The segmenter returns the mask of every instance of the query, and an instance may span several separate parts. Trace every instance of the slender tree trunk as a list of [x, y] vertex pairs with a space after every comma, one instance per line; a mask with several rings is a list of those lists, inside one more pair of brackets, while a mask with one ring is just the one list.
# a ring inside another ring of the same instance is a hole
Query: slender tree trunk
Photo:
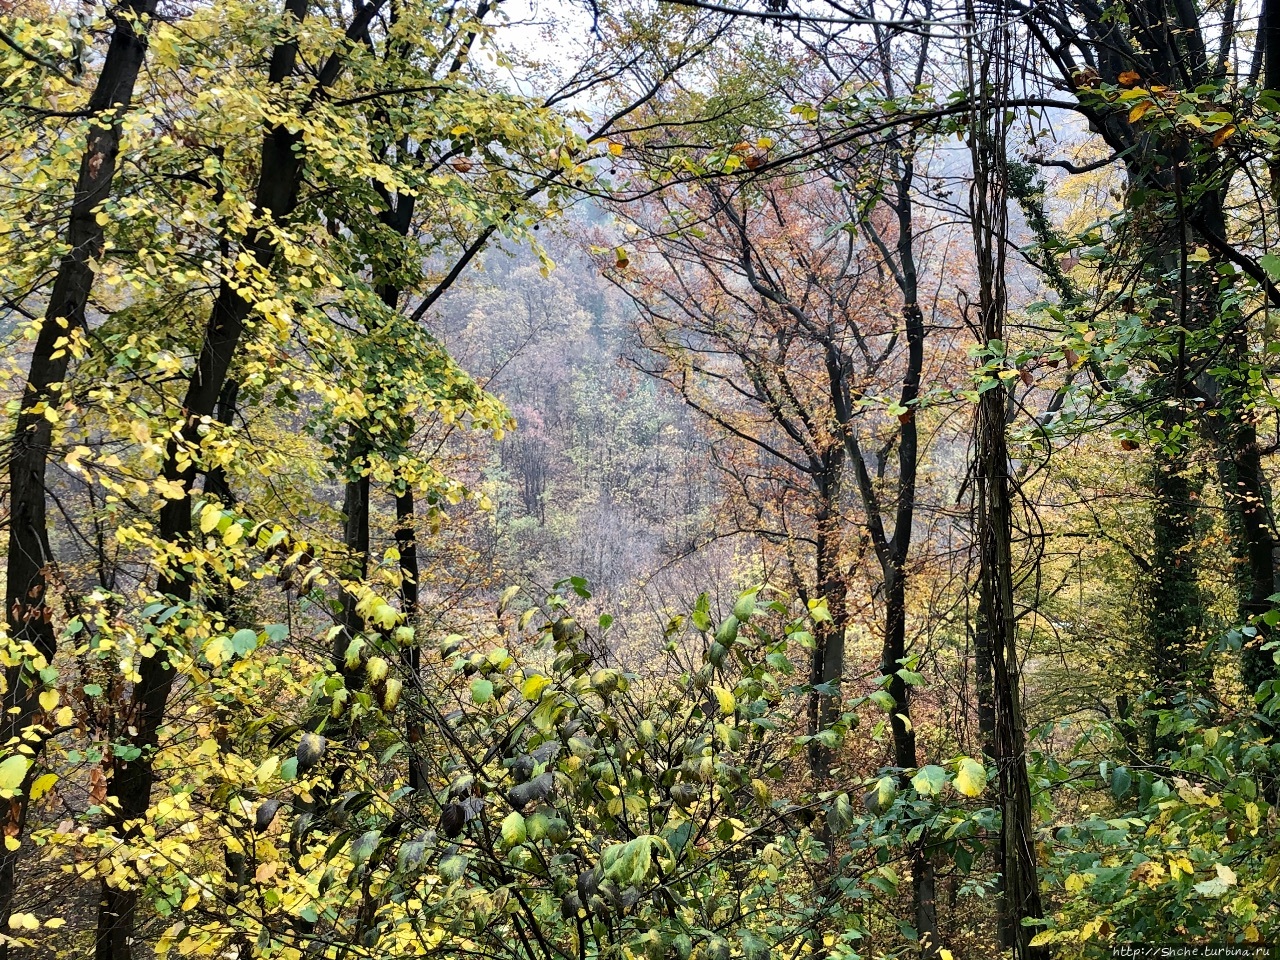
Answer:
[[[180, 439], [170, 443], [162, 473], [165, 478], [180, 485], [187, 495], [179, 499], [167, 499], [159, 517], [159, 536], [163, 542], [181, 544], [189, 538], [191, 519], [190, 495], [197, 470], [196, 460], [189, 456], [179, 459], [178, 452], [200, 449], [200, 420], [213, 416], [252, 306], [234, 289], [224, 282], [216, 298], [183, 404], [185, 418]], [[153, 761], [174, 672], [163, 649], [138, 664], [139, 677], [126, 708], [126, 726], [136, 730], [130, 744], [142, 751], [136, 759], [117, 764], [111, 789], [119, 805], [110, 825], [126, 840], [134, 835], [149, 805], [154, 776]], [[301, 183], [302, 157], [295, 149], [301, 136], [281, 126], [271, 129], [264, 138], [256, 203], [257, 211], [281, 221], [293, 213]], [[132, 960], [138, 891], [115, 888], [105, 878], [102, 882], [94, 960]], [[274, 48], [268, 76], [272, 84], [280, 84], [295, 71], [298, 44], [291, 39]], [[245, 248], [263, 268], [270, 265], [276, 250], [269, 230], [255, 229], [246, 237]], [[192, 600], [192, 584], [179, 570], [165, 570], [157, 589], [181, 604]], [[306, 16], [309, 0], [287, 0], [284, 11], [299, 24]]]
[[[225, 469], [220, 465], [209, 470], [206, 474], [203, 489], [206, 496], [214, 497], [225, 505], [232, 505], [235, 501]], [[219, 398], [216, 410], [216, 417], [219, 423], [229, 427], [233, 424], [239, 392], [239, 382], [229, 378], [224, 385]]]
[[917, 750], [914, 728], [910, 721], [910, 688], [898, 673], [905, 668], [901, 662], [905, 657], [906, 604], [905, 599], [906, 577], [901, 569], [891, 567], [885, 572], [884, 583], [886, 595], [886, 616], [881, 668], [883, 674], [888, 680], [887, 690], [896, 703], [889, 718], [894, 748], [894, 765], [902, 769], [914, 768], [917, 764]]
[[974, 634], [974, 664], [978, 730], [983, 753], [989, 757], [994, 757], [995, 706], [994, 699], [994, 674], [992, 662], [992, 637], [980, 610], [976, 619]]
[[[1262, 0], [1257, 53], [1262, 59], [1262, 80], [1264, 89], [1272, 91], [1280, 91], [1280, 0]], [[1268, 161], [1268, 166], [1272, 199], [1276, 204], [1280, 205], [1280, 149], [1274, 151]]]
[[921, 956], [927, 960], [935, 960], [940, 957], [942, 948], [937, 916], [936, 873], [932, 860], [928, 854], [929, 834], [927, 830], [917, 843], [912, 857], [913, 897], [917, 933], [921, 947]]
[[1271, 631], [1260, 617], [1276, 605], [1269, 599], [1280, 590], [1277, 580], [1275, 523], [1269, 482], [1265, 474], [1255, 426], [1244, 414], [1236, 414], [1232, 437], [1233, 466], [1236, 486], [1233, 508], [1238, 512], [1245, 565], [1240, 608], [1243, 620], [1257, 624], [1258, 636], [1244, 648], [1242, 674], [1246, 687], [1253, 693], [1263, 681], [1277, 679], [1278, 671], [1272, 652], [1260, 649], [1271, 639]]
[[1032, 932], [1022, 924], [1024, 919], [1043, 917], [1037, 872], [1030, 788], [1025, 759], [1025, 729], [1021, 707], [1020, 672], [1016, 649], [1012, 578], [1012, 507], [1005, 435], [1005, 398], [999, 385], [983, 394], [979, 401], [978, 430], [980, 593], [983, 620], [990, 638], [994, 716], [993, 757], [997, 767], [1002, 822], [999, 849], [1002, 876], [1000, 921], [1001, 941], [1017, 958], [1041, 956], [1044, 951], [1029, 947]]
[[[54, 558], [49, 539], [45, 484], [53, 427], [39, 405], [57, 406], [69, 370], [70, 351], [59, 347], [59, 340], [87, 326], [86, 309], [94, 277], [91, 261], [103, 251], [103, 230], [96, 220], [96, 209], [110, 194], [117, 169], [121, 132], [119, 117], [130, 104], [146, 51], [147, 38], [137, 30], [154, 14], [157, 0], [124, 0], [88, 108], [94, 117], [78, 174], [66, 234], [68, 249], [60, 263], [33, 351], [9, 454], [9, 543], [7, 555], [5, 611], [11, 639], [30, 644], [51, 664], [58, 649], [50, 599]], [[6, 691], [3, 701], [4, 720], [0, 722], [0, 748], [10, 743], [37, 719], [39, 687], [19, 667], [6, 670]], [[7, 929], [16, 890], [15, 866], [21, 851], [0, 850], [0, 929]], [[21, 787], [22, 795], [8, 803], [8, 823], [23, 837], [28, 813], [27, 792], [38, 768], [33, 762]], [[0, 960], [7, 960], [9, 947], [0, 944]]]
[[[1026, 735], [1022, 709], [1013, 584], [1013, 489], [1007, 445], [1008, 397], [1003, 380], [996, 378], [979, 396], [974, 422], [974, 472], [979, 563], [979, 623], [990, 639], [994, 715], [993, 758], [997, 766], [1001, 820], [1000, 855], [1002, 875], [998, 917], [1002, 943], [1017, 960], [1041, 960], [1046, 950], [1030, 946], [1034, 931], [1024, 922], [1044, 917], [1039, 886], [1030, 785], [1025, 754]], [[972, 2], [966, 9], [979, 28], [968, 42], [967, 61], [971, 89], [978, 93], [969, 139], [973, 171], [970, 209], [977, 269], [980, 344], [991, 356], [1003, 356], [992, 345], [1004, 343], [1007, 302], [1005, 285], [1008, 185], [1007, 157], [1008, 117], [1000, 100], [1012, 87], [1013, 48], [1002, 3], [979, 16]]]
[[[848, 626], [847, 594], [848, 586], [841, 567], [840, 521], [830, 497], [835, 483], [824, 483], [823, 505], [815, 518], [816, 536], [815, 560], [817, 596], [825, 602], [831, 619], [817, 625], [811, 668], [811, 681], [814, 686], [827, 686], [832, 692], [824, 694], [815, 693], [810, 700], [810, 735], [829, 726], [838, 718], [841, 706], [839, 687], [843, 673], [845, 652], [845, 636]], [[829, 778], [834, 752], [814, 740], [809, 743], [809, 763], [811, 775], [820, 782]]]
[[[344, 510], [345, 521], [344, 540], [347, 556], [344, 578], [355, 581], [363, 580], [367, 574], [370, 543], [369, 513], [370, 509], [370, 481], [367, 473], [362, 473], [355, 479], [348, 479], [345, 487]], [[349, 645], [364, 628], [363, 618], [356, 609], [357, 595], [344, 588], [342, 592], [341, 630], [336, 636], [332, 653], [335, 666], [341, 673], [348, 687], [353, 688], [359, 685], [362, 674], [358, 666], [354, 668], [348, 666], [346, 656]], [[351, 442], [353, 451], [348, 463], [351, 470], [360, 469], [364, 456], [354, 452], [359, 444], [354, 437]]]
[[[397, 524], [396, 538], [400, 559], [401, 584], [400, 589], [401, 610], [409, 627], [415, 626], [419, 603], [419, 566], [416, 545], [415, 509], [412, 489], [406, 486], [405, 492], [396, 497]], [[422, 748], [424, 728], [412, 709], [405, 709], [409, 760], [409, 786], [415, 790], [424, 789], [426, 781], [419, 752]], [[401, 650], [402, 668], [408, 677], [412, 689], [417, 690], [421, 684], [421, 640], [415, 636], [412, 645]]]
[[[218, 465], [206, 473], [203, 488], [204, 496], [216, 499], [225, 507], [232, 506], [236, 501], [225, 469]], [[216, 413], [218, 421], [225, 426], [231, 426], [234, 420], [240, 384], [233, 378], [228, 378], [219, 398]], [[234, 622], [236, 618], [232, 615], [236, 594], [229, 578], [218, 581], [217, 592], [210, 595], [209, 606], [211, 610], [230, 616], [228, 622]]]
[[[916, 737], [911, 718], [911, 687], [898, 675], [906, 654], [906, 575], [902, 568], [890, 566], [884, 572], [886, 599], [885, 637], [882, 654], [882, 672], [889, 680], [888, 691], [895, 701], [890, 720], [894, 751], [894, 765], [902, 771], [899, 775], [900, 785], [905, 787], [911, 775], [907, 772], [918, 765]], [[935, 868], [928, 852], [930, 837], [927, 829], [912, 849], [912, 879], [915, 920], [922, 956], [928, 960], [938, 957], [942, 946], [937, 917]]]
[[1211, 418], [1214, 428], [1205, 432], [1217, 451], [1218, 474], [1235, 561], [1239, 616], [1242, 624], [1252, 623], [1258, 633], [1244, 644], [1241, 661], [1242, 681], [1251, 694], [1265, 681], [1277, 678], [1277, 668], [1271, 653], [1261, 647], [1271, 639], [1272, 631], [1261, 617], [1276, 605], [1269, 599], [1278, 592], [1277, 540], [1271, 488], [1264, 468], [1247, 383], [1249, 360], [1243, 330], [1231, 337], [1228, 365], [1239, 371], [1235, 377], [1216, 381], [1209, 392], [1216, 399], [1216, 416]]

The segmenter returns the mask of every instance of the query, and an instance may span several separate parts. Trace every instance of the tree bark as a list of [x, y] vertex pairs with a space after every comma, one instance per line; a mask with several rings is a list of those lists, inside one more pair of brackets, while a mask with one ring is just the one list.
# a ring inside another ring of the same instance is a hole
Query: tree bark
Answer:
[[[989, 636], [994, 714], [993, 755], [998, 775], [998, 802], [1002, 812], [999, 851], [1001, 878], [998, 915], [1001, 942], [1016, 960], [1039, 960], [1047, 955], [1045, 948], [1030, 946], [1034, 931], [1026, 923], [1044, 916], [1039, 886], [1030, 785], [1025, 754], [1026, 734], [1022, 712], [1020, 670], [1016, 641], [1012, 545], [1014, 521], [1013, 489], [1007, 445], [1008, 395], [1002, 379], [995, 377], [979, 394], [974, 421], [974, 479], [979, 568], [979, 627]], [[1013, 51], [1001, 4], [979, 15], [971, 1], [965, 7], [978, 28], [969, 40], [966, 56], [971, 88], [982, 93], [972, 115], [969, 141], [973, 175], [969, 206], [978, 281], [979, 343], [991, 358], [1003, 357], [1007, 300], [1005, 285], [1008, 187], [1007, 153], [1008, 117], [999, 100], [1012, 88]]]
[[[362, 472], [356, 479], [348, 479], [345, 486], [344, 509], [344, 544], [347, 554], [343, 578], [354, 581], [363, 580], [368, 571], [369, 541], [370, 481], [367, 473]], [[335, 638], [332, 654], [335, 667], [342, 675], [347, 686], [354, 689], [360, 685], [362, 674], [358, 665], [353, 668], [348, 666], [346, 656], [349, 645], [364, 628], [363, 618], [356, 610], [357, 596], [345, 587], [341, 595], [340, 631]], [[348, 462], [348, 470], [360, 470], [364, 457], [353, 453]], [[354, 437], [350, 442], [353, 449], [360, 445]]]
[[[96, 220], [96, 209], [110, 194], [116, 173], [121, 133], [120, 116], [129, 106], [146, 53], [147, 39], [139, 30], [155, 12], [156, 0], [125, 0], [114, 19], [115, 27], [88, 108], [95, 119], [90, 128], [75, 187], [66, 234], [68, 250], [60, 262], [33, 351], [16, 422], [9, 459], [10, 520], [7, 559], [5, 610], [11, 639], [29, 644], [51, 664], [58, 649], [50, 599], [55, 559], [49, 538], [46, 497], [46, 475], [53, 425], [36, 407], [57, 405], [69, 370], [70, 351], [59, 347], [59, 340], [87, 327], [86, 309], [94, 277], [91, 261], [103, 253], [104, 231]], [[7, 669], [0, 745], [8, 745], [32, 724], [38, 711], [38, 687], [19, 667]], [[16, 864], [21, 851], [0, 850], [0, 929], [7, 929], [14, 902]], [[27, 792], [38, 768], [33, 762], [21, 787], [22, 795], [9, 803], [9, 820], [23, 837], [28, 813]], [[8, 947], [0, 943], [0, 960], [8, 960]]]
[[[813, 694], [810, 703], [810, 735], [830, 726], [838, 719], [841, 703], [839, 689], [843, 673], [845, 653], [845, 637], [848, 626], [847, 592], [848, 585], [841, 566], [840, 518], [834, 503], [837, 485], [830, 477], [820, 483], [820, 507], [815, 519], [815, 580], [817, 597], [825, 602], [831, 619], [817, 625], [811, 665], [811, 682], [814, 687], [823, 686], [832, 692]], [[820, 783], [829, 777], [834, 755], [832, 750], [812, 739], [808, 747], [810, 774]], [[831, 467], [831, 474], [838, 477], [841, 458], [828, 455], [825, 459]]]
[[[1166, 707], [1180, 694], [1202, 691], [1209, 681], [1209, 671], [1198, 641], [1204, 613], [1194, 552], [1200, 482], [1181, 452], [1169, 455], [1158, 449], [1153, 459], [1151, 479], [1153, 499], [1153, 534], [1152, 575], [1148, 584], [1148, 634], [1151, 645], [1150, 662], [1157, 681], [1159, 702]], [[1153, 727], [1150, 736], [1152, 749], [1174, 746], [1169, 740], [1157, 744]]]
[[[414, 628], [419, 605], [419, 566], [416, 545], [416, 532], [414, 498], [412, 489], [406, 486], [405, 492], [396, 497], [397, 524], [396, 540], [400, 558], [401, 583], [400, 588], [401, 610], [407, 624]], [[425, 731], [421, 721], [416, 718], [414, 710], [406, 708], [406, 737], [408, 746], [409, 786], [416, 791], [426, 787], [425, 772], [419, 755]], [[415, 692], [421, 685], [421, 644], [416, 635], [411, 645], [401, 650], [402, 668]]]
[[1005, 400], [1003, 387], [997, 386], [981, 395], [977, 419], [978, 499], [981, 616], [990, 638], [994, 716], [993, 757], [997, 767], [999, 798], [1002, 815], [999, 856], [1002, 871], [1000, 925], [1002, 943], [1018, 958], [1044, 956], [1044, 950], [1030, 947], [1031, 932], [1022, 921], [1043, 916], [1037, 872], [1030, 787], [1025, 758], [1025, 729], [1021, 707], [1020, 670], [1017, 656], [1012, 583], [1012, 506], [1005, 434]]

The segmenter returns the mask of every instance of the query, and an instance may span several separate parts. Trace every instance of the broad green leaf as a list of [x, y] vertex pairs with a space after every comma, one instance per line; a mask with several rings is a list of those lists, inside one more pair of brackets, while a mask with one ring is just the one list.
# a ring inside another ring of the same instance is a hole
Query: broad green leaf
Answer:
[[33, 761], [27, 757], [20, 755], [13, 755], [0, 762], [0, 790], [15, 791], [19, 789]]
[[525, 818], [517, 811], [511, 811], [503, 821], [501, 825], [501, 837], [504, 845], [509, 848], [517, 846], [525, 842], [528, 836]]
[[943, 767], [931, 764], [919, 769], [912, 779], [911, 784], [922, 796], [933, 796], [939, 794], [945, 785], [946, 781], [946, 772]]
[[486, 679], [478, 678], [471, 683], [470, 689], [473, 702], [477, 704], [483, 704], [493, 699], [494, 687], [492, 682]]

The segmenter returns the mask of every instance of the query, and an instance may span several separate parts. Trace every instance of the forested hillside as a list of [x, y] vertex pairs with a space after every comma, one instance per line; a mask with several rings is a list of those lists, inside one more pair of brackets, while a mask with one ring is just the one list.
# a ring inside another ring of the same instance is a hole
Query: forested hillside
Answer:
[[1280, 12], [1275, 0], [997, 0], [884, 4], [838, 0], [352, 0], [12, 0], [0, 6], [0, 339], [4, 346], [0, 544], [6, 589], [0, 639], [0, 958], [701, 960], [1272, 955], [1280, 941], [1280, 549], [1274, 509], [1280, 414], [1271, 386], [1280, 344]]

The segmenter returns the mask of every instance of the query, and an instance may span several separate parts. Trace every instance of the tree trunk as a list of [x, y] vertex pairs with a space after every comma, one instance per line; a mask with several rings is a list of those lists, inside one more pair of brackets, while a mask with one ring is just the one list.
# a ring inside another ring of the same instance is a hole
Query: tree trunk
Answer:
[[913, 899], [917, 932], [924, 960], [935, 960], [940, 957], [942, 947], [937, 918], [936, 872], [928, 852], [929, 834], [926, 830], [915, 847], [912, 857]]
[[901, 769], [911, 769], [917, 766], [916, 740], [913, 726], [910, 721], [910, 688], [898, 673], [904, 668], [906, 615], [905, 595], [906, 577], [900, 569], [890, 568], [885, 574], [886, 609], [885, 632], [882, 653], [881, 673], [888, 679], [887, 690], [894, 700], [890, 721], [894, 750], [894, 765]]
[[1263, 681], [1278, 679], [1277, 667], [1272, 652], [1260, 649], [1270, 638], [1271, 632], [1260, 617], [1276, 605], [1269, 599], [1278, 592], [1276, 561], [1277, 545], [1270, 487], [1264, 471], [1255, 425], [1243, 415], [1236, 414], [1232, 450], [1236, 485], [1235, 508], [1239, 513], [1245, 565], [1245, 575], [1240, 606], [1243, 619], [1257, 624], [1258, 636], [1246, 646], [1243, 653], [1242, 675], [1249, 692], [1255, 692]]
[[[1002, 813], [1000, 843], [1001, 883], [998, 917], [1002, 943], [1016, 960], [1038, 960], [1048, 953], [1029, 944], [1034, 932], [1025, 922], [1043, 917], [1038, 875], [1030, 786], [1026, 762], [1014, 601], [1012, 545], [1014, 512], [1006, 433], [1008, 395], [1002, 379], [994, 378], [979, 395], [974, 423], [976, 517], [979, 560], [979, 625], [989, 638], [994, 713], [993, 756], [998, 771], [998, 800]], [[999, 99], [1012, 88], [1013, 51], [1001, 4], [979, 17], [973, 3], [966, 8], [977, 25], [991, 30], [976, 30], [966, 51], [970, 85], [985, 92], [973, 112], [969, 141], [973, 170], [970, 212], [979, 285], [979, 343], [990, 356], [1004, 356], [992, 346], [1004, 342], [1007, 299], [1005, 286], [1008, 182], [1007, 157], [1008, 117]]]
[[[60, 262], [44, 318], [33, 349], [28, 375], [16, 420], [9, 462], [10, 509], [5, 608], [11, 639], [29, 644], [52, 664], [57, 646], [50, 596], [54, 555], [49, 541], [45, 483], [52, 432], [52, 422], [36, 409], [42, 403], [56, 408], [69, 370], [70, 351], [59, 348], [58, 340], [86, 327], [86, 309], [94, 277], [91, 261], [103, 252], [103, 231], [96, 221], [96, 209], [110, 194], [116, 173], [121, 133], [118, 116], [130, 105], [148, 42], [134, 28], [154, 15], [157, 0], [124, 0], [87, 110], [99, 119], [91, 126], [77, 179], [66, 234], [68, 250]], [[4, 719], [0, 724], [0, 744], [7, 744], [33, 723], [38, 707], [39, 687], [17, 667], [6, 670], [6, 691], [3, 701]], [[0, 929], [7, 929], [14, 902], [16, 862], [21, 851], [0, 850]], [[21, 787], [22, 795], [9, 803], [9, 820], [22, 838], [28, 813], [27, 792], [38, 768], [33, 762]], [[0, 944], [0, 960], [7, 960], [9, 947]]]
[[[343, 573], [344, 579], [356, 581], [364, 579], [367, 574], [370, 537], [369, 519], [370, 501], [370, 481], [367, 473], [362, 473], [355, 480], [349, 478], [345, 486], [344, 511], [344, 543], [347, 553], [347, 562]], [[356, 610], [357, 596], [345, 587], [341, 594], [342, 608], [340, 618], [341, 631], [335, 636], [332, 654], [335, 667], [340, 671], [349, 689], [360, 685], [362, 675], [359, 665], [353, 668], [348, 666], [346, 656], [349, 645], [364, 628], [363, 618]], [[363, 455], [354, 454], [348, 461], [350, 470], [361, 469]], [[353, 448], [359, 446], [354, 438], [351, 442]]]
[[[1217, 428], [1207, 432], [1217, 451], [1218, 472], [1235, 561], [1239, 616], [1242, 624], [1254, 623], [1258, 634], [1244, 643], [1241, 666], [1242, 681], [1251, 694], [1264, 682], [1277, 678], [1277, 669], [1271, 652], [1261, 649], [1273, 633], [1261, 617], [1275, 606], [1269, 598], [1278, 592], [1276, 555], [1277, 541], [1271, 489], [1264, 467], [1246, 385], [1220, 380], [1217, 384]], [[1229, 364], [1239, 367], [1248, 363], [1243, 333], [1232, 340]]]
[[[180, 439], [170, 443], [162, 473], [165, 478], [180, 485], [187, 495], [166, 501], [159, 518], [159, 538], [168, 543], [182, 543], [189, 537], [191, 521], [190, 495], [197, 470], [195, 458], [178, 459], [179, 449], [198, 450], [201, 442], [198, 428], [202, 419], [212, 417], [252, 306], [234, 289], [225, 282], [219, 289], [183, 404], [185, 418]], [[124, 838], [132, 837], [148, 807], [155, 773], [152, 765], [174, 672], [162, 649], [139, 664], [139, 677], [126, 710], [126, 725], [136, 730], [130, 744], [142, 751], [137, 759], [117, 764], [111, 789], [119, 805], [109, 824]], [[295, 149], [301, 136], [279, 125], [264, 136], [256, 209], [280, 222], [293, 213], [301, 183], [302, 157]], [[95, 960], [131, 960], [138, 892], [116, 888], [102, 880], [95, 950]], [[271, 83], [280, 84], [295, 71], [297, 42], [291, 39], [274, 48], [269, 73]], [[263, 268], [273, 261], [276, 249], [269, 230], [253, 229], [246, 237], [245, 248]], [[179, 603], [190, 602], [193, 587], [180, 570], [165, 570], [157, 589]], [[287, 0], [284, 11], [299, 23], [306, 17], [309, 0]]]
[[[415, 507], [412, 489], [406, 486], [405, 492], [396, 497], [397, 522], [396, 540], [400, 558], [401, 585], [400, 590], [401, 610], [408, 625], [414, 628], [419, 604], [419, 568], [416, 545]], [[414, 711], [406, 706], [406, 737], [408, 746], [409, 786], [416, 791], [425, 788], [426, 780], [419, 752], [422, 747], [424, 728]], [[402, 668], [411, 687], [415, 692], [421, 688], [421, 639], [415, 636], [411, 645], [401, 650]]]
[[1030, 790], [1025, 757], [1025, 730], [1021, 707], [1020, 672], [1015, 641], [1012, 564], [1012, 506], [1005, 434], [1005, 390], [998, 385], [980, 396], [977, 420], [978, 500], [981, 617], [990, 637], [994, 716], [993, 757], [997, 767], [1002, 823], [999, 849], [1002, 874], [1000, 923], [1002, 943], [1018, 958], [1043, 956], [1044, 950], [1030, 947], [1032, 932], [1022, 921], [1043, 916], [1038, 880]]
[[[824, 484], [823, 505], [815, 518], [816, 533], [815, 574], [818, 599], [825, 600], [830, 619], [817, 625], [811, 665], [811, 684], [826, 687], [830, 692], [813, 694], [810, 703], [810, 735], [831, 726], [839, 716], [841, 705], [839, 689], [844, 667], [845, 635], [848, 627], [847, 584], [841, 567], [839, 517], [830, 498], [834, 484]], [[828, 779], [834, 755], [832, 750], [812, 739], [808, 751], [811, 776], [820, 782]]]
[[[1200, 483], [1182, 452], [1168, 454], [1157, 448], [1152, 464], [1153, 534], [1152, 574], [1147, 585], [1149, 654], [1160, 706], [1169, 706], [1179, 694], [1203, 692], [1211, 675], [1197, 639], [1202, 626], [1203, 606], [1197, 575], [1194, 546]], [[1157, 738], [1155, 717], [1151, 719], [1148, 737], [1151, 751], [1172, 748], [1175, 744], [1167, 738]]]
[[[886, 608], [885, 635], [882, 654], [882, 672], [889, 680], [888, 691], [896, 703], [889, 718], [894, 748], [894, 764], [901, 772], [899, 776], [900, 787], [905, 787], [909, 781], [909, 770], [918, 765], [915, 730], [911, 722], [911, 688], [898, 674], [905, 656], [906, 626], [906, 577], [902, 569], [892, 567], [885, 571]], [[938, 957], [942, 946], [937, 917], [935, 869], [928, 852], [930, 837], [927, 829], [912, 849], [912, 879], [916, 929], [921, 946], [921, 955], [928, 960]]]
[[994, 699], [994, 674], [992, 660], [992, 637], [979, 610], [974, 631], [974, 666], [978, 729], [981, 746], [984, 756], [994, 757], [995, 706]]

